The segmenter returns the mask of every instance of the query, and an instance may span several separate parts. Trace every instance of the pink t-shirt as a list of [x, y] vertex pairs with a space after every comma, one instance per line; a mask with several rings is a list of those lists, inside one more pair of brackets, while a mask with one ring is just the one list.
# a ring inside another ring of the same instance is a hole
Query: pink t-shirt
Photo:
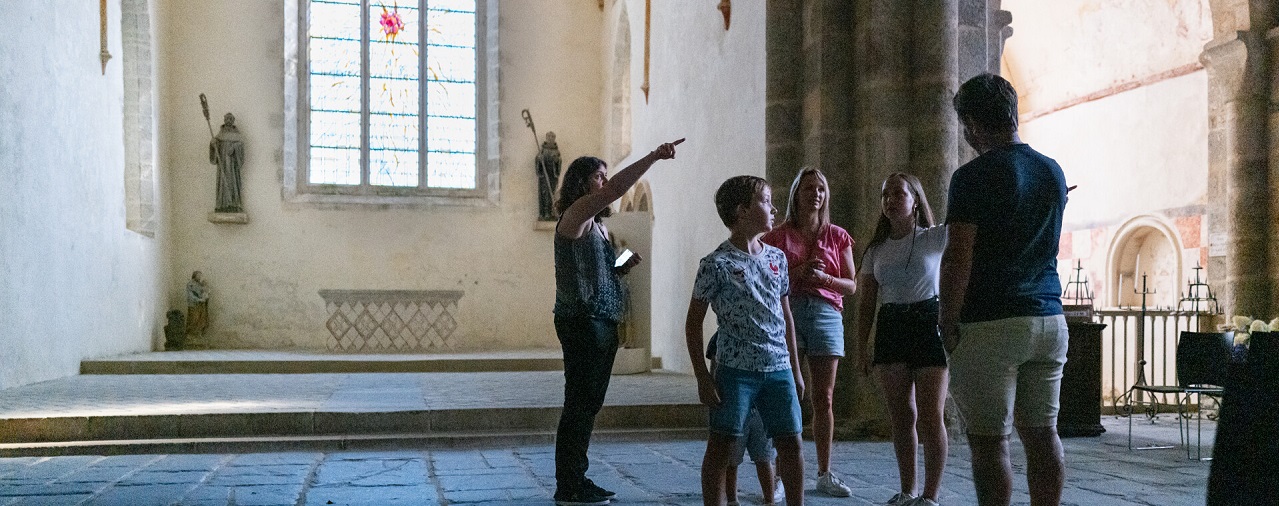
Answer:
[[[797, 293], [817, 296], [829, 302], [838, 310], [842, 311], [842, 294], [832, 289], [802, 282], [796, 275], [798, 265], [815, 257], [824, 261], [826, 266], [824, 272], [834, 277], [842, 277], [844, 270], [842, 251], [854, 245], [854, 240], [846, 230], [833, 224], [826, 227], [818, 238], [815, 251], [799, 230], [786, 223], [763, 235], [762, 241], [783, 251], [791, 268], [789, 272], [791, 279], [791, 294]], [[853, 271], [852, 266], [848, 266], [848, 271]]]

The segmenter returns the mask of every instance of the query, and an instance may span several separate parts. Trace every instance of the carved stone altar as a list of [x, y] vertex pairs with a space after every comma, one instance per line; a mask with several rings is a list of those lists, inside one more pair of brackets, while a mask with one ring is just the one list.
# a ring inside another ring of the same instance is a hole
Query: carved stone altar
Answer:
[[378, 352], [416, 352], [445, 350], [454, 348], [451, 336], [458, 324], [453, 314], [457, 309], [457, 304], [464, 292], [445, 290], [320, 290], [319, 294], [324, 300], [329, 316], [325, 325], [331, 335], [326, 344], [328, 351], [357, 353]]

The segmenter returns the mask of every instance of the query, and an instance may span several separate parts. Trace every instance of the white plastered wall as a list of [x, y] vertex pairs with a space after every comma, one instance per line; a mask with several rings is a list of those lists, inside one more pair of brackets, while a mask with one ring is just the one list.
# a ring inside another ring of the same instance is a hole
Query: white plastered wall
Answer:
[[[452, 338], [459, 350], [557, 347], [551, 316], [554, 294], [551, 230], [535, 230], [537, 199], [533, 160], [537, 147], [519, 112], [530, 108], [540, 133], [555, 131], [564, 160], [601, 151], [601, 71], [598, 49], [602, 14], [592, 1], [499, 2], [500, 92], [501, 169], [499, 202], [494, 206], [405, 208], [319, 207], [284, 202], [281, 197], [283, 132], [284, 10], [282, 0], [211, 0], [198, 2], [163, 2], [157, 15], [163, 22], [158, 56], [167, 67], [161, 99], [169, 111], [161, 127], [170, 135], [161, 150], [170, 174], [174, 244], [172, 277], [185, 280], [193, 270], [202, 270], [212, 289], [210, 340], [215, 347], [324, 349], [327, 335], [321, 289], [436, 289], [465, 291], [457, 311], [458, 327]], [[232, 111], [245, 138], [244, 198], [249, 225], [212, 224], [205, 217], [214, 206], [214, 168], [207, 161], [208, 131], [196, 97], [206, 92], [215, 118]], [[167, 292], [171, 303], [182, 304], [180, 286]]]
[[[765, 107], [765, 2], [740, 2], [733, 5], [731, 28], [726, 31], [720, 11], [712, 3], [653, 2], [651, 16], [650, 92], [647, 103], [640, 87], [644, 79], [645, 0], [607, 0], [604, 19], [615, 20], [618, 6], [625, 3], [631, 31], [632, 131], [631, 153], [618, 167], [642, 157], [663, 142], [687, 138], [677, 149], [677, 159], [659, 162], [646, 176], [652, 187], [654, 219], [652, 252], [642, 252], [652, 268], [652, 351], [668, 370], [691, 371], [684, 336], [685, 316], [699, 259], [711, 251], [729, 235], [716, 213], [712, 196], [722, 181], [737, 174], [765, 175], [764, 111]], [[613, 61], [613, 47], [602, 47], [597, 51], [606, 62]], [[707, 317], [706, 336], [715, 328], [713, 314]], [[611, 22], [606, 24], [604, 40], [612, 40]]]
[[1208, 155], [1207, 77], [1197, 61], [1204, 44], [1212, 37], [1212, 24], [1208, 0], [1175, 0], [1154, 5], [1116, 0], [1089, 0], [1077, 2], [1043, 2], [1036, 0], [1005, 0], [1001, 7], [1013, 13], [1014, 35], [1006, 42], [1004, 73], [1019, 90], [1022, 140], [1061, 163], [1069, 184], [1080, 187], [1071, 193], [1063, 227], [1068, 230], [1117, 223], [1135, 215], [1200, 203], [1206, 192]]
[[[99, 56], [99, 15], [97, 3], [53, 8], [40, 2], [5, 2], [0, 24], [0, 156], [0, 298], [0, 389], [79, 373], [80, 359], [151, 350], [161, 344], [167, 274], [164, 224], [150, 237], [126, 229], [122, 59], [120, 2], [108, 2], [108, 49], [114, 56], [103, 74]], [[163, 196], [155, 202], [157, 217], [165, 214]]]

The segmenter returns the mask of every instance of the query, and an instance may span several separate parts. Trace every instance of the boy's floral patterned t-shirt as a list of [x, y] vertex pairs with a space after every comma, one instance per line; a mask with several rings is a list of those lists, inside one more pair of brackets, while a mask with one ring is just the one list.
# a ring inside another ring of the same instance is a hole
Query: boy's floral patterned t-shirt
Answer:
[[712, 253], [701, 259], [692, 297], [709, 303], [717, 318], [719, 338], [716, 360], [719, 365], [747, 371], [771, 372], [791, 369], [786, 342], [786, 326], [781, 305], [781, 297], [790, 294], [787, 262], [784, 252], [766, 244], [758, 255], [750, 255], [726, 241]]

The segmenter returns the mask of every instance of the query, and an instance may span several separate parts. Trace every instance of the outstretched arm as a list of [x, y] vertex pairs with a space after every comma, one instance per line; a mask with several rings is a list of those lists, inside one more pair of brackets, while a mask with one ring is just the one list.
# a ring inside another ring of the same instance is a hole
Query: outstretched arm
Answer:
[[682, 138], [673, 142], [664, 144], [620, 171], [605, 183], [601, 190], [582, 196], [565, 210], [557, 227], [557, 234], [570, 239], [580, 238], [585, 232], [587, 223], [614, 201], [620, 199], [657, 160], [672, 159], [675, 155], [675, 146], [683, 142]]

